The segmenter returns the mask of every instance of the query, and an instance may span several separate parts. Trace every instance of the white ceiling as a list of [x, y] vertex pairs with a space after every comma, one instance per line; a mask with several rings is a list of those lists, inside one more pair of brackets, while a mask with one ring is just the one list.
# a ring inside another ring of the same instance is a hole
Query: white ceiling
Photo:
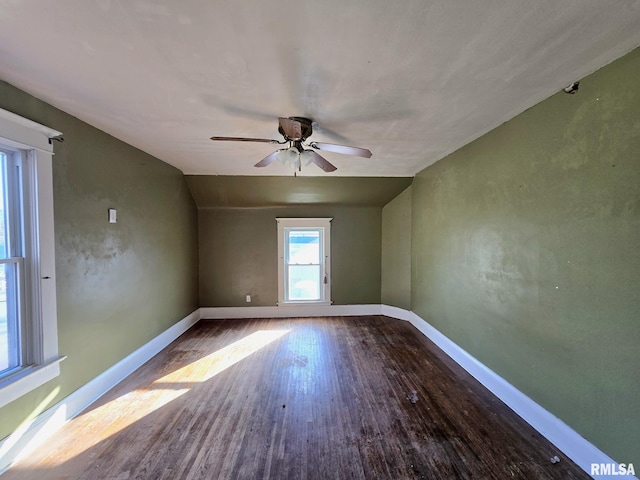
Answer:
[[[252, 165], [274, 150], [273, 144], [210, 142], [210, 135], [278, 138], [277, 116], [307, 116], [318, 124], [311, 139], [368, 148], [374, 153], [371, 159], [321, 153], [339, 168], [332, 176], [410, 176], [561, 89], [640, 45], [640, 1], [565, 0], [273, 0], [0, 0], [0, 78], [190, 174], [248, 175], [289, 175], [291, 171], [277, 163], [258, 170]], [[312, 165], [302, 171], [303, 175], [327, 175]]]

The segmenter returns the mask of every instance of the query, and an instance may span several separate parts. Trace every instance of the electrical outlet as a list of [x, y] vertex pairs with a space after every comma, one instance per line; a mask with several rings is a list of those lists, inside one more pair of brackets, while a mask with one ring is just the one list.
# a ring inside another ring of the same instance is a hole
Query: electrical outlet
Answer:
[[246, 295], [246, 301], [247, 303], [251, 303], [251, 295]]
[[110, 208], [108, 210], [108, 219], [109, 223], [111, 223], [115, 224], [117, 221], [117, 214], [116, 209]]

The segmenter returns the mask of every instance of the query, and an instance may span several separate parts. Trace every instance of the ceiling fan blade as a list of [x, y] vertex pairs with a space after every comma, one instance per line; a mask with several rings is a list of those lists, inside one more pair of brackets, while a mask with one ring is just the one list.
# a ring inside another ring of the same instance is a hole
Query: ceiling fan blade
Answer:
[[336, 167], [321, 156], [315, 152], [310, 150], [306, 150], [310, 155], [310, 161], [326, 172], [332, 172], [338, 169]]
[[262, 160], [253, 166], [258, 167], [264, 167], [272, 163], [272, 162], [276, 160], [276, 157], [280, 150], [277, 150], [266, 157]]
[[290, 118], [279, 117], [279, 124], [282, 131], [286, 137], [292, 140], [300, 140], [302, 137], [302, 129], [300, 121], [290, 119]]
[[319, 142], [311, 142], [310, 145], [313, 148], [320, 150], [330, 151], [332, 152], [369, 158], [373, 155], [370, 150], [356, 147], [346, 146], [327, 143]]
[[209, 138], [214, 141], [231, 141], [252, 142], [273, 143], [277, 144], [282, 142], [276, 140], [268, 139], [249, 138], [241, 137], [224, 137], [214, 136]]
[[343, 142], [347, 142], [348, 138], [345, 137], [339, 133], [333, 130], [331, 130], [321, 125], [314, 125], [314, 133], [318, 133], [318, 134], [326, 136], [335, 141]]

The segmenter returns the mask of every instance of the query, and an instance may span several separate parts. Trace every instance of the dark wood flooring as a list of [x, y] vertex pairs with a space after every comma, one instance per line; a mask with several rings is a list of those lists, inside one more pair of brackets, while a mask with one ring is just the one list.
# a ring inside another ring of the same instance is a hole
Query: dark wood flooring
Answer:
[[[406, 322], [380, 316], [358, 317], [202, 321], [67, 425], [49, 443], [5, 473], [1, 480], [34, 479], [173, 479], [564, 479], [583, 479], [587, 475]], [[554, 464], [549, 460], [556, 455], [562, 460]]]

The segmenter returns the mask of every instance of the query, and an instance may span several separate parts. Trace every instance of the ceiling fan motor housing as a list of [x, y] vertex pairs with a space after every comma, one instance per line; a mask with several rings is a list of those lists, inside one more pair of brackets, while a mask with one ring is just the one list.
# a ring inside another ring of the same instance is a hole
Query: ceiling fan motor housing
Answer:
[[[304, 141], [313, 134], [312, 125], [312, 120], [304, 117], [288, 117], [289, 119], [297, 122], [300, 124], [301, 132], [301, 139], [289, 139], [292, 140], [297, 140]], [[278, 130], [280, 134], [287, 138], [288, 137], [282, 127], [282, 125], [279, 125]]]

